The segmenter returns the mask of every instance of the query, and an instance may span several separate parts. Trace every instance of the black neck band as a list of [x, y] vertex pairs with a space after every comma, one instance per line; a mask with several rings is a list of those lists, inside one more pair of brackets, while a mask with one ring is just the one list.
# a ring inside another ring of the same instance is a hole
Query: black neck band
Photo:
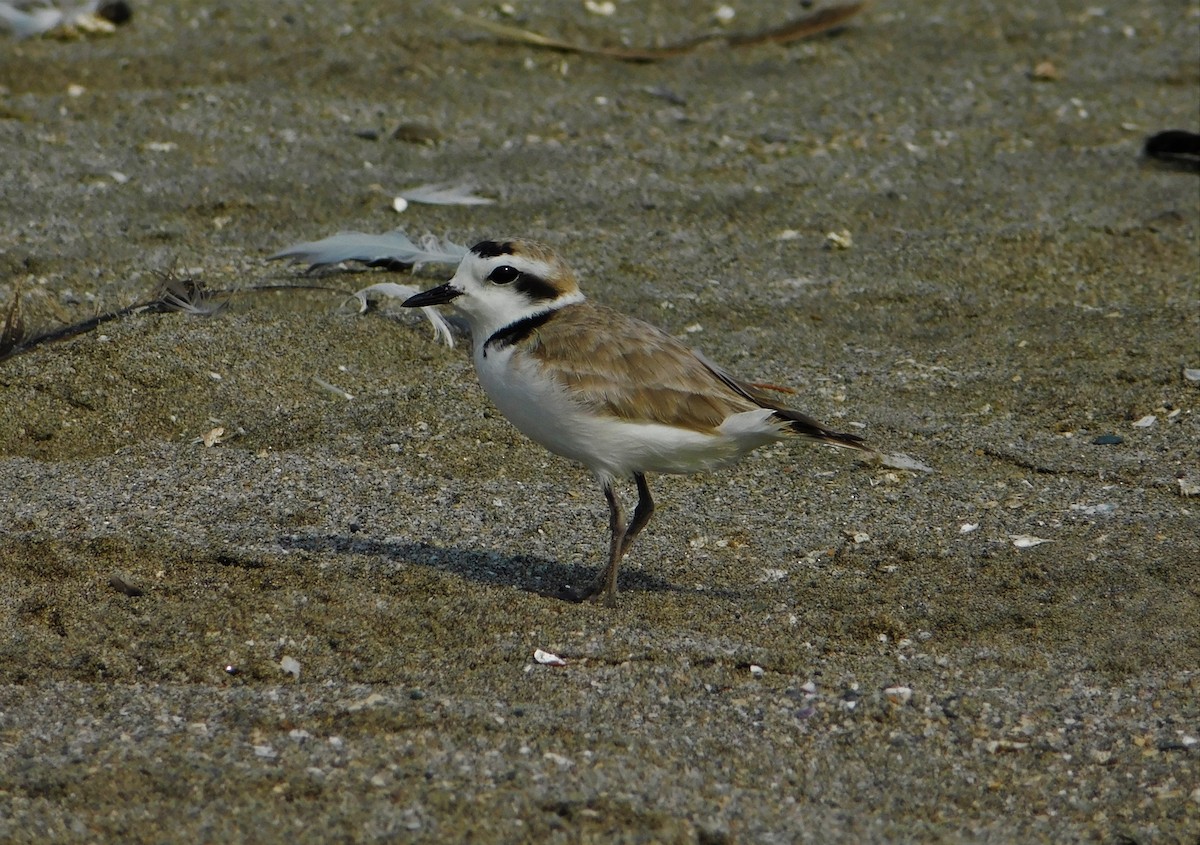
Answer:
[[500, 349], [513, 345], [522, 341], [544, 324], [555, 314], [555, 309], [552, 309], [520, 319], [494, 332], [484, 344], [483, 353], [486, 358], [488, 348]]

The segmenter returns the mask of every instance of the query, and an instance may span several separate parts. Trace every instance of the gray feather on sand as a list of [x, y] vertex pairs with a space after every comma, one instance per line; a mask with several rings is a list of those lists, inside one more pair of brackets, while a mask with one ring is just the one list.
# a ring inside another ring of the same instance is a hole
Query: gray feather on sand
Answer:
[[[286, 259], [308, 263], [310, 269], [350, 261], [360, 262], [372, 266], [413, 266], [425, 263], [457, 264], [467, 252], [466, 248], [447, 239], [428, 234], [415, 243], [402, 229], [382, 234], [351, 232], [342, 233], [315, 241], [294, 244], [271, 255], [270, 260]], [[386, 282], [371, 285], [354, 293], [360, 313], [367, 311], [370, 297], [377, 296], [405, 299], [417, 293], [418, 287]], [[431, 324], [436, 338], [453, 347], [454, 341], [449, 322], [432, 306], [420, 309]]]
[[55, 32], [77, 35], [81, 33], [109, 34], [115, 31], [115, 25], [98, 14], [102, 3], [98, 0], [76, 3], [72, 9], [65, 3], [41, 2], [17, 2], [0, 2], [0, 31], [8, 29], [15, 38], [23, 39]]
[[426, 236], [416, 243], [400, 228], [391, 232], [380, 234], [353, 232], [340, 233], [320, 240], [295, 244], [270, 255], [269, 260], [285, 259], [306, 262], [310, 269], [348, 261], [358, 261], [369, 265], [390, 264], [415, 265], [425, 263], [457, 264], [467, 254], [467, 248], [436, 236]]
[[483, 205], [494, 204], [495, 200], [473, 194], [475, 187], [472, 183], [430, 183], [401, 191], [398, 195], [409, 202], [439, 205]]

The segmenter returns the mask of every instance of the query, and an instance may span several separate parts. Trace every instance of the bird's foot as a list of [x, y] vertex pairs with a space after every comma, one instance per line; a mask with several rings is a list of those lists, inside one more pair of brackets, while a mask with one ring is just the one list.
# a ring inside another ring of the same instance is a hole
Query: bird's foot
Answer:
[[603, 603], [606, 607], [614, 607], [616, 603], [616, 589], [609, 589], [606, 579], [602, 577], [582, 587], [576, 587], [572, 585], [565, 585], [560, 592], [560, 596], [565, 600], [577, 603], [587, 601]]

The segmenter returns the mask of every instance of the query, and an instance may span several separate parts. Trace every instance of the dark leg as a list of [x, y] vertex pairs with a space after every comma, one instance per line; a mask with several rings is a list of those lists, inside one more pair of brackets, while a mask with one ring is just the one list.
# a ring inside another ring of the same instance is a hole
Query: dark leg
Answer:
[[620, 563], [638, 535], [651, 519], [655, 508], [644, 474], [636, 472], [635, 479], [639, 495], [639, 499], [632, 518], [627, 526], [624, 521], [624, 510], [610, 482], [602, 488], [610, 509], [610, 553], [607, 567], [590, 585], [576, 594], [579, 600], [601, 598], [607, 606], [615, 606], [617, 590], [617, 574]]
[[649, 522], [655, 510], [655, 506], [644, 475], [636, 472], [635, 476], [639, 498], [631, 521], [626, 529], [622, 549], [622, 557], [627, 554], [636, 537]]
[[608, 565], [588, 589], [588, 597], [594, 600], [603, 593], [603, 600], [606, 606], [615, 606], [617, 571], [626, 547], [627, 529], [625, 525], [623, 508], [610, 482], [602, 488], [610, 509], [610, 552]]

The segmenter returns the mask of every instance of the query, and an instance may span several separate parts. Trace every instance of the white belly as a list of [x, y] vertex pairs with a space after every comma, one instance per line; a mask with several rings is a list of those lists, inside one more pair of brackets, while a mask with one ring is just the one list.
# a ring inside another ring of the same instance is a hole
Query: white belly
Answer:
[[607, 414], [597, 414], [572, 400], [565, 387], [542, 375], [532, 361], [512, 361], [513, 349], [491, 349], [485, 359], [476, 349], [475, 366], [482, 387], [501, 412], [521, 432], [554, 453], [582, 463], [601, 479], [627, 477], [636, 472], [689, 473], [715, 469], [739, 459], [751, 450], [781, 437], [776, 426], [766, 423], [771, 412], [764, 410], [734, 415], [715, 433], [706, 433], [654, 423], [624, 421]]

